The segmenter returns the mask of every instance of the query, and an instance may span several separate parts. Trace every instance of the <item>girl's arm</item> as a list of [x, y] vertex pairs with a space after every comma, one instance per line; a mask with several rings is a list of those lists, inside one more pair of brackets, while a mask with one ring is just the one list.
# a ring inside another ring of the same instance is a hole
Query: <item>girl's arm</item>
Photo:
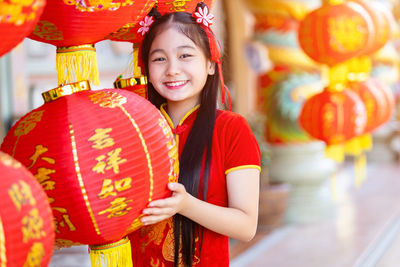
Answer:
[[198, 199], [188, 194], [182, 184], [174, 183], [169, 184], [169, 188], [173, 193], [171, 197], [151, 202], [148, 207], [142, 212], [148, 216], [142, 218], [143, 224], [154, 224], [172, 216], [177, 213], [182, 215], [215, 232], [243, 241], [249, 241], [254, 237], [257, 227], [259, 194], [259, 170], [249, 168], [233, 171], [227, 174], [228, 207], [217, 206]]

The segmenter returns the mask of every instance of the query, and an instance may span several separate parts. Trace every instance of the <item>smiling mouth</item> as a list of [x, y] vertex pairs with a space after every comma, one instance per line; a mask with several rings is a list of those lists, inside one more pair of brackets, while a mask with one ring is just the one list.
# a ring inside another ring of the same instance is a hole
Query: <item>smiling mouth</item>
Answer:
[[183, 81], [169, 82], [166, 82], [164, 83], [167, 88], [172, 89], [178, 89], [182, 87], [188, 83], [188, 80]]

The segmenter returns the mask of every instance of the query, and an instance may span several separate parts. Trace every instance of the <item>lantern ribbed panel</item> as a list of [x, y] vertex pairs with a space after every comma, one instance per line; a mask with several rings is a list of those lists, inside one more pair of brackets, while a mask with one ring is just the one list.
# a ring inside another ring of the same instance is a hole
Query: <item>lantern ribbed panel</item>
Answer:
[[46, 0], [20, 1], [2, 0], [0, 3], [0, 34], [1, 38], [0, 47], [0, 56], [1, 56], [8, 52], [25, 38], [29, 34], [30, 34], [43, 11], [46, 3]]
[[370, 81], [381, 94], [383, 94], [386, 108], [384, 110], [385, 112], [381, 121], [380, 124], [381, 125], [388, 121], [392, 116], [395, 110], [395, 97], [392, 89], [386, 84], [380, 80], [376, 78], [370, 78]]
[[299, 116], [300, 124], [309, 134], [315, 138], [323, 141], [329, 145], [339, 144], [363, 133], [366, 122], [366, 114], [365, 107], [361, 100], [355, 93], [348, 90], [341, 92], [332, 92], [325, 90], [324, 91], [313, 96], [306, 101]]
[[364, 104], [366, 108], [367, 116], [367, 121], [366, 126], [364, 131], [367, 133], [371, 132], [388, 120], [388, 114], [391, 114], [390, 108], [391, 108], [384, 91], [380, 87], [375, 84], [374, 78], [369, 78], [368, 80], [361, 82], [355, 82], [350, 84], [350, 89], [356, 93], [360, 97]]
[[311, 58], [317, 62], [326, 64], [331, 66], [357, 56], [364, 54], [364, 48], [373, 41], [374, 36], [372, 20], [368, 13], [359, 4], [352, 2], [344, 2], [346, 3], [335, 5], [324, 5], [317, 9], [311, 12], [301, 21], [298, 32], [298, 37], [299, 43], [304, 52]]
[[[52, 204], [53, 212], [58, 224], [56, 235], [57, 241], [60, 245], [77, 243], [95, 245], [119, 240], [134, 229], [128, 230], [147, 205], [152, 200], [169, 196], [170, 192], [167, 188], [168, 181], [177, 181], [177, 153], [172, 133], [163, 117], [156, 108], [143, 98], [127, 91], [114, 89], [106, 89], [97, 91], [85, 91], [62, 97], [52, 102], [47, 103], [24, 116], [9, 132], [2, 145], [3, 150], [19, 159], [24, 165], [29, 166], [32, 173], [37, 174], [41, 167], [54, 171], [47, 181], [55, 181], [55, 189], [46, 190], [47, 195], [55, 200]], [[53, 164], [42, 160], [33, 165], [31, 159], [38, 144], [49, 149], [40, 156], [53, 159]], [[29, 132], [19, 137], [15, 135], [25, 122], [25, 129], [30, 129], [26, 121], [35, 121], [28, 117], [42, 112], [42, 115]]]
[[128, 22], [136, 19], [142, 12], [143, 6], [149, 0], [123, 0], [103, 1], [94, 6], [89, 0], [80, 1], [76, 0], [48, 0], [46, 7], [38, 23], [29, 38], [58, 46], [70, 46], [86, 44], [93, 44], [104, 39], [106, 35], [117, 30]]
[[[164, 14], [172, 12], [183, 12], [181, 11], [192, 13], [194, 12], [197, 5], [200, 1], [197, 0], [181, 1], [160, 0], [159, 2], [158, 0], [158, 9], [161, 14]], [[204, 3], [211, 9], [212, 6], [215, 0], [205, 0]]]
[[1, 200], [0, 207], [0, 266], [47, 266], [53, 251], [54, 235], [53, 216], [45, 193], [40, 185], [32, 175], [25, 167], [5, 153], [0, 152], [0, 171], [1, 175], [0, 184], [0, 196]]
[[351, 0], [362, 6], [367, 12], [371, 18], [373, 23], [374, 29], [374, 37], [373, 39], [364, 50], [364, 54], [372, 54], [377, 51], [384, 46], [392, 35], [392, 31], [390, 23], [391, 19], [391, 12], [385, 9], [386, 7], [377, 1], [361, 0]]

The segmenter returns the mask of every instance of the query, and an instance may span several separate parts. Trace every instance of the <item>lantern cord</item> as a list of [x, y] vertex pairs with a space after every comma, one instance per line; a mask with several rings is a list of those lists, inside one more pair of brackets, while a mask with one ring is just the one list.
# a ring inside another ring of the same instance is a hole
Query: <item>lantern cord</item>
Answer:
[[60, 85], [87, 80], [91, 81], [95, 85], [99, 85], [99, 76], [97, 64], [96, 49], [95, 51], [94, 45], [78, 45], [80, 46], [61, 47], [57, 47], [56, 63], [58, 82], [59, 86]]
[[103, 267], [101, 266], [108, 267], [132, 267], [131, 247], [129, 239], [126, 237], [121, 240], [113, 243], [101, 245], [89, 246], [90, 251], [91, 267]]

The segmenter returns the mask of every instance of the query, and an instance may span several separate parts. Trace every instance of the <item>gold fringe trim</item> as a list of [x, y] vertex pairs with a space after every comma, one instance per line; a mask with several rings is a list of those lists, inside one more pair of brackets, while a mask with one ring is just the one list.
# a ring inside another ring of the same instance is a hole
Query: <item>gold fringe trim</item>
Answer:
[[80, 46], [62, 47], [57, 47], [56, 64], [58, 81], [59, 85], [76, 82], [84, 80], [90, 80], [94, 85], [99, 85], [99, 76], [97, 64], [96, 49], [95, 51], [94, 45], [78, 45]]
[[132, 261], [130, 240], [126, 237], [119, 241], [110, 244], [90, 246], [90, 251], [91, 267], [133, 267]]

